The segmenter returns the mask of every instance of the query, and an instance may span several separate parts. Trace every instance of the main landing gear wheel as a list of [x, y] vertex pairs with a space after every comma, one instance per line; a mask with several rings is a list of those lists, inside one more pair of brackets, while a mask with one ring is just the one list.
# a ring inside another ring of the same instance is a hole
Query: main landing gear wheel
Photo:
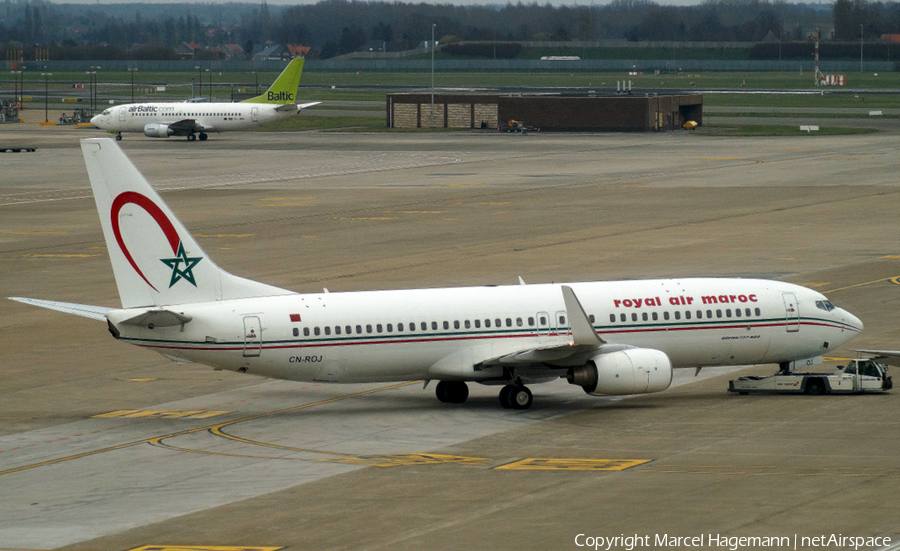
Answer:
[[122, 137], [121, 133], [117, 133], [115, 137], [116, 141], [121, 141], [122, 139]]
[[187, 141], [195, 141], [196, 139], [196, 135], [192, 133], [187, 135]]
[[209, 136], [205, 133], [200, 133], [199, 136], [198, 135], [200, 141], [206, 141], [208, 137]]
[[439, 381], [436, 387], [436, 395], [439, 401], [446, 403], [454, 403], [459, 404], [463, 403], [467, 400], [469, 392], [466, 383], [461, 381]]
[[522, 410], [527, 409], [533, 404], [533, 396], [530, 390], [524, 386], [518, 386], [508, 385], [503, 387], [499, 394], [499, 400], [503, 408], [508, 409], [515, 409]]

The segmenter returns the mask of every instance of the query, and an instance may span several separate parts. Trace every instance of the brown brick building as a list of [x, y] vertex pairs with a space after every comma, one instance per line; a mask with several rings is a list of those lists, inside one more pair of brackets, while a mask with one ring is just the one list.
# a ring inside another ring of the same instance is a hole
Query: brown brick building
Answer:
[[[553, 131], [646, 131], [679, 128], [690, 119], [702, 125], [702, 94], [672, 95], [562, 96], [435, 94], [434, 99], [434, 126], [450, 128], [497, 128], [498, 124], [505, 125], [511, 120], [521, 121], [530, 127]], [[427, 128], [432, 126], [431, 94], [392, 94], [387, 97], [387, 126], [393, 128]]]

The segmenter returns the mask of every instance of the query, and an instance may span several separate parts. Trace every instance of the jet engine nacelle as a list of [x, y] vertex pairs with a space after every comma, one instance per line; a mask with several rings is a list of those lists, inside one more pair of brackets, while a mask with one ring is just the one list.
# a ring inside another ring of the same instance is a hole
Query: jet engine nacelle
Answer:
[[582, 386], [586, 393], [594, 395], [625, 395], [658, 392], [665, 390], [670, 386], [673, 374], [671, 361], [665, 353], [654, 349], [635, 348], [613, 352], [596, 354], [586, 365], [570, 369], [566, 377], [570, 384]]
[[174, 131], [166, 124], [154, 123], [150, 123], [144, 126], [144, 133], [147, 137], [160, 138], [166, 138], [174, 135]]

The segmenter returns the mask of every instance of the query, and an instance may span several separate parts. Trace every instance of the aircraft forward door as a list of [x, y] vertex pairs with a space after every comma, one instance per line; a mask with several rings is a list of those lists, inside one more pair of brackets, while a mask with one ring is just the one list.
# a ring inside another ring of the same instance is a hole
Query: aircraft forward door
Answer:
[[118, 120], [123, 123], [126, 119], [126, 109], [122, 108], [121, 107], [118, 111]]
[[256, 316], [246, 316], [243, 318], [244, 340], [243, 357], [256, 357], [260, 356], [262, 344], [262, 339], [261, 335], [262, 331], [260, 318]]
[[795, 332], [799, 331], [800, 324], [799, 309], [796, 296], [794, 293], [783, 293], [783, 297], [786, 313], [786, 332]]
[[258, 122], [258, 116], [259, 112], [258, 107], [252, 107], [251, 110], [251, 122]]

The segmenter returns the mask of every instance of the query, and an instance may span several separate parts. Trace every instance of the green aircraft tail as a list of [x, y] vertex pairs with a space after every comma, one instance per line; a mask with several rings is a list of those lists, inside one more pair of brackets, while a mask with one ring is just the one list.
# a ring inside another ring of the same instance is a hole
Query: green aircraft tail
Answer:
[[265, 93], [260, 95], [243, 101], [245, 103], [291, 104], [295, 102], [305, 58], [294, 58]]

